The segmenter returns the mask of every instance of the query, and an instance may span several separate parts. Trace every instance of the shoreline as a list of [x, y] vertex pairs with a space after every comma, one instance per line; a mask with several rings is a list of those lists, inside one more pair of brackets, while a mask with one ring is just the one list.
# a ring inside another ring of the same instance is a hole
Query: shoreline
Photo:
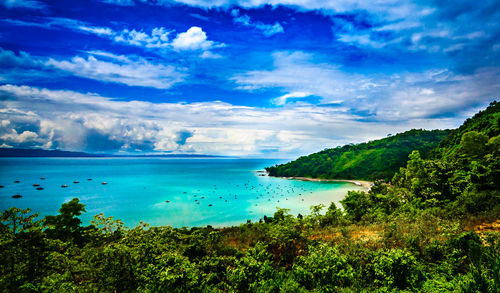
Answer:
[[366, 192], [370, 191], [371, 187], [373, 184], [373, 182], [363, 180], [359, 180], [339, 179], [323, 179], [319, 178], [301, 177], [282, 177], [268, 176], [271, 177], [280, 178], [284, 179], [295, 180], [305, 181], [324, 182], [345, 182], [354, 184], [363, 188]]

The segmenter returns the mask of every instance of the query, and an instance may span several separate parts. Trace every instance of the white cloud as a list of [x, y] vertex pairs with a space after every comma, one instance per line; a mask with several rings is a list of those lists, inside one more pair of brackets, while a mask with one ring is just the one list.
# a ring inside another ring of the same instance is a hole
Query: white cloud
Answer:
[[0, 47], [0, 65], [5, 68], [14, 67], [31, 67], [36, 65], [37, 63], [28, 53], [21, 51], [17, 54], [16, 54], [12, 51], [8, 50], [4, 50], [4, 49]]
[[385, 46], [387, 44], [384, 42], [376, 41], [372, 40], [369, 34], [354, 35], [344, 34], [340, 34], [338, 39], [339, 41], [359, 46], [364, 47], [366, 46], [374, 48], [381, 48]]
[[[420, 51], [433, 54], [444, 54], [455, 60], [458, 69], [468, 71], [485, 66], [499, 65], [498, 47], [494, 46], [500, 32], [498, 1], [426, 1], [404, 0], [379, 0], [375, 1], [355, 0], [337, 0], [333, 1], [315, 0], [217, 0], [213, 1], [195, 0], [140, 0], [151, 4], [168, 6], [175, 2], [198, 7], [231, 9], [235, 22], [247, 26], [255, 25], [247, 15], [239, 15], [239, 10], [232, 8], [237, 7], [249, 9], [257, 9], [267, 5], [274, 7], [285, 6], [301, 11], [316, 11], [332, 18], [333, 21], [345, 21], [347, 25], [339, 31], [333, 31], [338, 40], [364, 49], [406, 51]], [[282, 31], [277, 22], [273, 27], [264, 24], [260, 26], [267, 35]], [[368, 25], [353, 25], [352, 20], [346, 20], [342, 15], [351, 15], [355, 18], [365, 18], [363, 23]], [[485, 59], [484, 56], [493, 56]]]
[[[500, 27], [497, 20], [500, 16], [500, 11], [495, 1], [467, 1], [463, 2], [443, 1], [387, 0], [368, 1], [362, 0], [337, 0], [333, 1], [315, 0], [216, 0], [212, 1], [198, 0], [137, 0], [150, 4], [167, 6], [177, 3], [204, 8], [219, 8], [230, 9], [234, 7], [253, 9], [269, 5], [274, 7], [285, 6], [301, 11], [317, 11], [325, 15], [334, 17], [340, 14], [346, 14], [366, 17], [366, 21], [370, 23], [371, 27], [357, 27], [355, 31], [341, 31], [339, 41], [345, 41], [350, 44], [366, 48], [380, 49], [390, 45], [399, 50], [427, 51], [431, 53], [443, 53], [452, 55], [462, 52], [461, 60], [472, 59], [466, 48], [477, 49], [477, 43], [487, 46], [496, 41]], [[233, 8], [232, 12], [235, 22], [248, 26], [255, 25], [247, 15], [239, 15], [239, 10]], [[281, 31], [280, 24], [276, 23], [273, 27], [262, 24], [265, 33], [269, 35]], [[480, 62], [482, 58], [474, 58], [467, 66], [471, 67]], [[483, 33], [486, 31], [491, 32], [482, 36], [483, 40], [476, 40], [478, 32]], [[485, 53], [498, 52], [491, 48], [487, 48]], [[464, 41], [459, 38], [468, 36], [470, 38]], [[407, 37], [415, 33], [417, 38]], [[449, 36], [442, 33], [449, 32]]]
[[[194, 26], [190, 28], [185, 32], [178, 33], [172, 41], [170, 37], [174, 30], [170, 30], [164, 27], [157, 27], [152, 29], [150, 33], [139, 29], [132, 29], [114, 30], [108, 27], [102, 27], [94, 26], [88, 23], [72, 19], [62, 18], [46, 18], [43, 23], [35, 22], [30, 22], [8, 19], [0, 20], [11, 25], [42, 27], [48, 29], [68, 29], [95, 35], [99, 37], [108, 39], [114, 42], [131, 46], [141, 47], [159, 55], [166, 55], [170, 53], [174, 50], [178, 52], [195, 51], [205, 51], [199, 56], [203, 58], [220, 58], [221, 55], [213, 53], [207, 50], [225, 47], [225, 43], [209, 40], [205, 31], [200, 27]], [[273, 26], [268, 28], [263, 28], [269, 33], [273, 33], [280, 28]]]
[[277, 22], [273, 25], [266, 24], [260, 23], [256, 23], [255, 27], [263, 32], [263, 34], [267, 37], [271, 36], [278, 33], [284, 33], [284, 30], [280, 23]]
[[359, 83], [359, 78], [353, 75], [348, 75], [344, 73], [336, 66], [324, 63], [314, 63], [313, 59], [313, 55], [298, 51], [294, 52], [277, 52], [273, 53], [274, 61], [274, 69], [262, 71], [251, 71], [232, 77], [241, 89], [252, 90], [263, 88], [282, 88], [289, 92], [307, 92], [324, 98], [325, 102], [338, 102], [343, 100], [347, 97], [351, 97], [354, 93], [354, 89]]
[[45, 9], [46, 5], [43, 2], [34, 0], [1, 0], [0, 3], [9, 9], [16, 8], [24, 8], [36, 10], [41, 10]]
[[311, 93], [307, 92], [292, 92], [276, 98], [272, 101], [277, 105], [283, 105], [287, 103], [287, 100], [295, 98], [301, 98], [309, 96], [311, 96]]
[[135, 2], [132, 0], [102, 0], [102, 2], [110, 4], [113, 4], [121, 6], [131, 6], [135, 5]]
[[[102, 82], [109, 82], [133, 86], [150, 87], [160, 89], [167, 89], [178, 83], [183, 82], [187, 75], [187, 69], [167, 64], [155, 63], [144, 58], [136, 56], [132, 56], [116, 55], [108, 52], [98, 51], [88, 51], [86, 56], [75, 56], [69, 59], [59, 59], [36, 56], [32, 56], [22, 51], [17, 54], [9, 50], [5, 50], [0, 47], [0, 67], [10, 69], [0, 74], [0, 81], [5, 83], [14, 82], [21, 82], [28, 80], [47, 79], [48, 76], [52, 77], [62, 77], [69, 74]], [[206, 58], [215, 58], [218, 56], [206, 56]]]
[[98, 27], [93, 27], [81, 25], [77, 27], [79, 28], [78, 29], [82, 31], [87, 32], [100, 36], [113, 36], [114, 34], [114, 33], [110, 28]]
[[254, 8], [261, 7], [265, 5], [278, 6], [282, 5], [294, 7], [305, 10], [319, 10], [325, 13], [340, 13], [363, 10], [374, 11], [391, 19], [397, 19], [419, 10], [414, 10], [416, 6], [411, 0], [381, 0], [375, 1], [353, 0], [339, 0], [335, 1], [315, 0], [226, 0], [215, 0], [211, 1], [199, 0], [139, 0], [148, 3], [167, 6], [174, 2], [205, 8], [214, 8], [218, 7], [229, 8], [235, 6], [246, 8]]
[[187, 50], [208, 50], [217, 47], [223, 46], [223, 44], [218, 43], [208, 40], [206, 34], [201, 27], [193, 26], [185, 32], [177, 34], [176, 38], [172, 42], [172, 47], [176, 50], [180, 51]]
[[222, 58], [222, 56], [218, 54], [213, 53], [210, 51], [205, 51], [199, 56], [203, 59], [217, 59]]
[[[453, 119], [427, 119], [407, 120], [400, 122], [365, 122], [359, 121], [360, 116], [353, 115], [345, 107], [321, 107], [305, 104], [268, 109], [262, 108], [237, 106], [220, 102], [188, 103], [153, 103], [138, 101], [115, 100], [94, 94], [85, 94], [69, 91], [43, 89], [26, 86], [2, 85], [0, 89], [0, 120], [10, 121], [0, 127], [0, 144], [18, 147], [22, 143], [35, 147], [44, 147], [74, 150], [120, 152], [142, 151], [146, 152], [159, 151], [251, 156], [264, 156], [268, 150], [277, 150], [271, 156], [292, 157], [352, 142], [358, 142], [383, 137], [388, 133], [394, 133], [416, 127], [420, 128], [453, 127], [457, 125], [457, 121]], [[19, 130], [29, 126], [29, 130]]]
[[265, 24], [261, 22], [253, 22], [249, 16], [247, 15], [240, 15], [240, 13], [239, 9], [234, 9], [230, 11], [232, 16], [233, 16], [233, 20], [234, 22], [242, 25], [248, 27], [252, 27], [257, 29], [261, 31], [267, 37], [269, 37], [275, 34], [280, 33], [284, 33], [284, 30], [282, 26], [279, 22], [275, 22], [274, 26], [270, 24]]
[[35, 133], [31, 131], [23, 131], [22, 133], [18, 134], [16, 130], [12, 129], [10, 133], [0, 136], [0, 139], [4, 141], [15, 142], [13, 143], [22, 144], [29, 142], [35, 141], [38, 139], [38, 135]]
[[120, 31], [115, 31], [107, 27], [96, 27], [85, 23], [77, 22], [78, 23], [67, 22], [66, 27], [97, 35], [101, 37], [107, 38], [115, 42], [133, 46], [141, 47], [149, 49], [168, 48], [172, 46], [169, 38], [173, 30], [169, 30], [164, 27], [157, 27], [152, 29], [150, 33], [140, 30], [126, 28]]
[[150, 34], [141, 31], [131, 30], [125, 29], [119, 33], [113, 33], [113, 40], [119, 43], [125, 43], [131, 45], [149, 48], [164, 48], [170, 46], [169, 40], [169, 36], [172, 31], [167, 30], [163, 26], [158, 28], [154, 28]]
[[240, 10], [238, 9], [234, 9], [229, 13], [233, 16], [233, 20], [235, 23], [239, 23], [245, 25], [250, 25], [251, 21], [250, 17], [247, 15], [240, 15]]
[[466, 108], [479, 104], [486, 104], [493, 99], [500, 90], [500, 85], [496, 81], [500, 80], [500, 68], [493, 67], [477, 69], [473, 74], [465, 75], [456, 74], [446, 69], [429, 70], [422, 72], [412, 73], [404, 72], [392, 75], [380, 74], [364, 75], [344, 72], [334, 65], [318, 62], [312, 55], [301, 52], [274, 52], [274, 68], [270, 70], [251, 71], [234, 76], [233, 80], [238, 84], [240, 89], [254, 91], [267, 88], [277, 88], [289, 93], [271, 101], [279, 105], [285, 104], [290, 98], [308, 95], [314, 95], [322, 98], [321, 103], [332, 104], [336, 103], [348, 107], [356, 112], [363, 112], [366, 119], [382, 121], [399, 121], [407, 119], [421, 119], [461, 111]]
[[150, 34], [143, 31], [124, 29], [120, 32], [114, 31], [109, 28], [78, 25], [75, 29], [95, 34], [99, 36], [109, 38], [115, 42], [150, 49], [154, 49], [154, 52], [162, 54], [165, 53], [155, 49], [172, 49], [179, 51], [204, 51], [201, 56], [203, 58], [219, 58], [219, 55], [210, 52], [207, 50], [224, 47], [224, 43], [217, 42], [209, 40], [206, 33], [201, 27], [194, 26], [190, 28], [185, 32], [178, 33], [174, 39], [170, 41], [170, 36], [174, 31], [161, 27], [153, 28]]
[[[161, 89], [167, 89], [177, 83], [182, 82], [185, 76], [183, 72], [171, 65], [154, 64], [140, 57], [134, 58], [133, 60], [128, 57], [122, 56], [116, 56], [113, 62], [106, 61], [98, 59], [94, 56], [88, 56], [86, 59], [80, 56], [76, 56], [69, 60], [57, 60], [52, 58], [45, 62], [45, 66], [67, 72], [73, 75], [105, 82], [121, 83], [130, 86], [134, 86], [151, 87]], [[107, 55], [112, 57], [112, 54]]]

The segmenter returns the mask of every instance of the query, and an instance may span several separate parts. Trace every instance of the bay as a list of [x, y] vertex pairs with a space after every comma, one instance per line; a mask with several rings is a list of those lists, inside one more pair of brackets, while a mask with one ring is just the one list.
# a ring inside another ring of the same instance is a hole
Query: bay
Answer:
[[[310, 182], [268, 177], [257, 171], [285, 160], [261, 159], [207, 158], [31, 158], [0, 158], [0, 189], [0, 211], [15, 206], [21, 208], [30, 208], [41, 216], [57, 214], [61, 204], [77, 197], [86, 207], [86, 212], [80, 218], [87, 225], [94, 215], [101, 213], [122, 220], [128, 227], [134, 227], [142, 221], [154, 226], [170, 225], [176, 227], [238, 225], [248, 220], [257, 221], [265, 215], [272, 216], [278, 207], [290, 209], [291, 214], [308, 214], [311, 205], [324, 204], [328, 206], [333, 201], [338, 206], [349, 190], [360, 190], [360, 187], [350, 183], [338, 182]], [[39, 184], [44, 190], [37, 190], [33, 184]], [[16, 194], [21, 194], [22, 198], [11, 198]]]

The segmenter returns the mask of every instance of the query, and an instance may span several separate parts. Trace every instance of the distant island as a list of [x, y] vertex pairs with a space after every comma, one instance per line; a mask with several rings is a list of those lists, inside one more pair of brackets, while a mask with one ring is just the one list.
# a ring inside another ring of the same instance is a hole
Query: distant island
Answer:
[[154, 157], [177, 158], [222, 158], [227, 156], [204, 155], [202, 154], [165, 154], [133, 155], [125, 155], [103, 154], [93, 154], [82, 152], [76, 152], [57, 150], [31, 149], [7, 148], [0, 148], [0, 157]]

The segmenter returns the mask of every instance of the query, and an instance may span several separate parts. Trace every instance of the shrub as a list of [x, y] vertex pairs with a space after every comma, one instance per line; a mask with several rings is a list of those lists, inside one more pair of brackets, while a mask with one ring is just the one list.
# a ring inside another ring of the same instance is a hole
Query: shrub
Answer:
[[381, 251], [377, 252], [372, 263], [375, 276], [375, 284], [393, 289], [397, 289], [418, 288], [423, 280], [423, 275], [414, 255], [405, 250], [399, 249], [392, 249], [388, 251]]
[[306, 256], [300, 256], [293, 266], [293, 272], [298, 282], [307, 289], [317, 289], [324, 292], [331, 292], [335, 291], [335, 288], [344, 287], [348, 287], [352, 285], [355, 277], [355, 272], [351, 265], [349, 264], [347, 256], [334, 247], [331, 247], [325, 244], [321, 244], [318, 246], [309, 248], [310, 254]]

